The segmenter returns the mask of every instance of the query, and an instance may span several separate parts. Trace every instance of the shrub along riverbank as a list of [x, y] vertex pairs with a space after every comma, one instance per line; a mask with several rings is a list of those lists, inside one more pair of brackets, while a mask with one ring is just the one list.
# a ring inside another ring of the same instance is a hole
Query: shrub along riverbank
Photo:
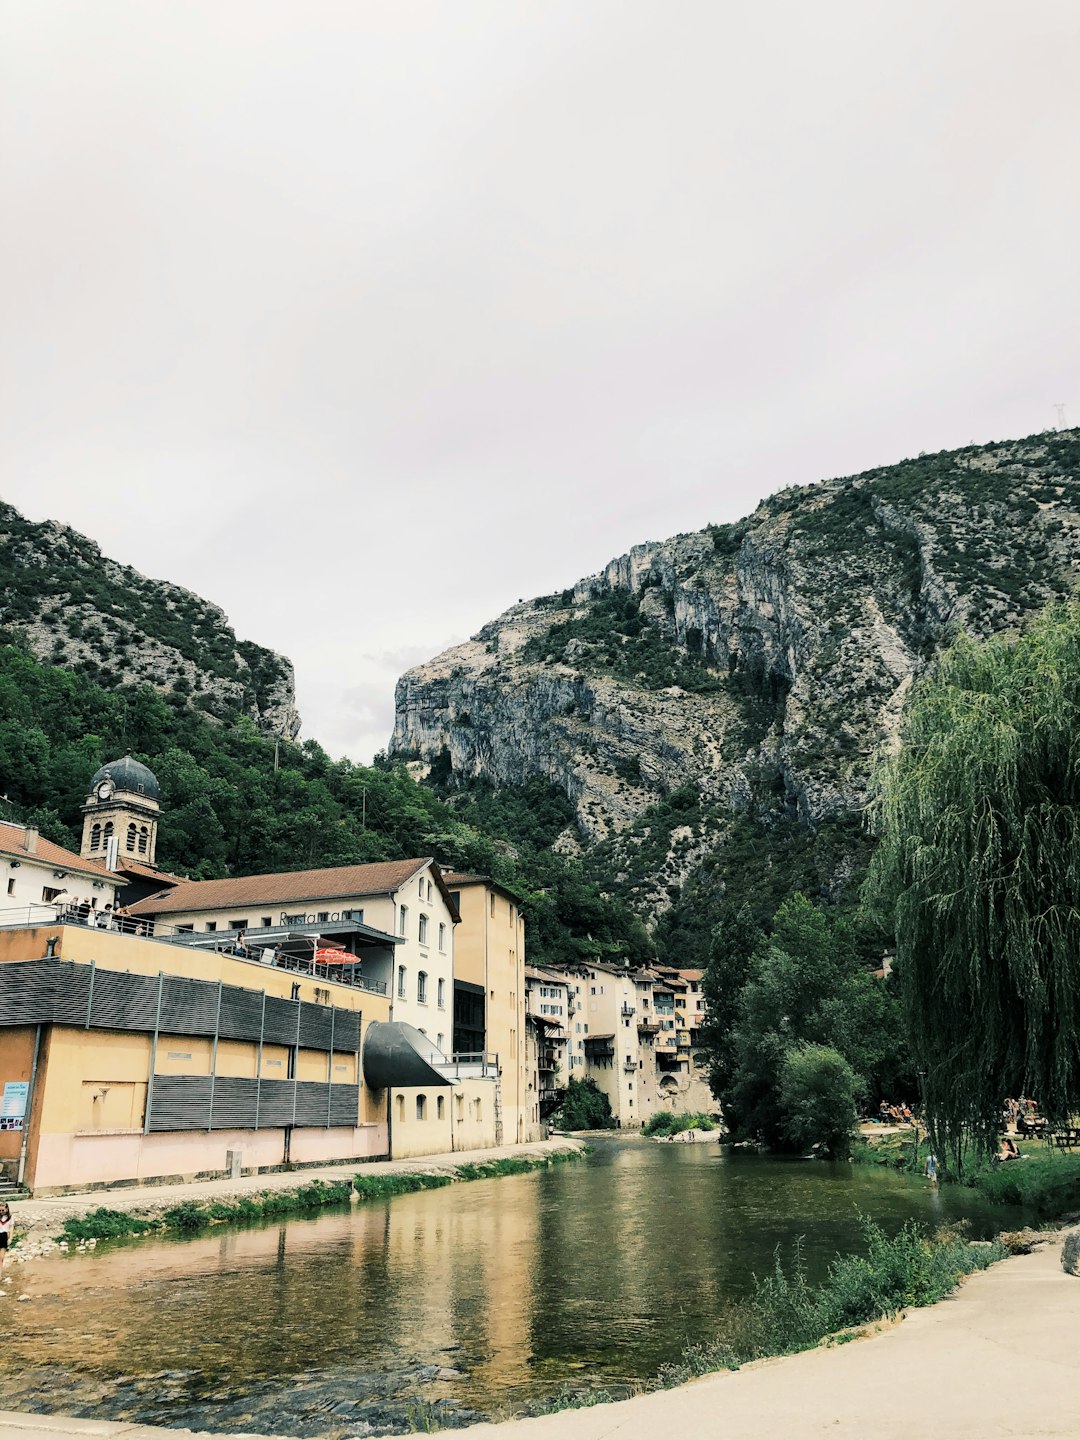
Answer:
[[459, 1165], [447, 1171], [360, 1175], [336, 1182], [313, 1181], [290, 1188], [206, 1202], [188, 1201], [149, 1213], [128, 1212], [102, 1207], [65, 1221], [61, 1240], [76, 1241], [127, 1238], [153, 1233], [159, 1235], [190, 1235], [217, 1224], [243, 1224], [294, 1215], [308, 1215], [323, 1209], [348, 1207], [355, 1197], [360, 1201], [379, 1200], [402, 1194], [444, 1187], [456, 1182], [519, 1175], [583, 1157], [587, 1150], [556, 1150], [545, 1156], [515, 1156]]

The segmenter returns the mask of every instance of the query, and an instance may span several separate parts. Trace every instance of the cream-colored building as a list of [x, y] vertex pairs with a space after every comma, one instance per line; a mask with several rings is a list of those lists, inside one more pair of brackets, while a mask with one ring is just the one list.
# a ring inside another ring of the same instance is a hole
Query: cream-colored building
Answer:
[[475, 1051], [497, 1054], [500, 1074], [498, 1105], [498, 1143], [518, 1143], [538, 1137], [540, 1123], [532, 1117], [537, 1104], [530, 1094], [526, 1060], [525, 961], [525, 924], [518, 895], [486, 877], [447, 871], [444, 879], [461, 916], [455, 947], [455, 1053]]
[[8, 925], [51, 920], [78, 901], [84, 901], [87, 908], [87, 923], [94, 923], [115, 905], [117, 889], [123, 882], [121, 877], [108, 869], [102, 860], [82, 857], [46, 839], [35, 828], [0, 821], [0, 872], [6, 892], [0, 905], [0, 923]]
[[527, 1103], [531, 1108], [531, 1122], [535, 1127], [546, 1121], [557, 1109], [569, 1077], [568, 1052], [568, 1026], [573, 1010], [573, 984], [567, 976], [555, 971], [526, 966], [525, 975], [526, 1021], [526, 1073]]

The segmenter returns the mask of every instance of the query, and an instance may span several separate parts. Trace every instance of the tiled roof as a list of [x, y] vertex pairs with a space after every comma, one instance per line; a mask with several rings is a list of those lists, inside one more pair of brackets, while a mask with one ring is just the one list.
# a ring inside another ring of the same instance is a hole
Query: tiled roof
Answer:
[[[370, 864], [203, 881], [181, 881], [172, 888], [146, 898], [129, 908], [134, 916], [149, 916], [255, 905], [388, 894], [399, 889], [432, 863], [431, 857]], [[445, 889], [436, 866], [435, 874], [445, 894]]]
[[115, 884], [121, 883], [118, 875], [108, 870], [102, 861], [83, 858], [38, 834], [35, 851], [28, 852], [25, 845], [27, 827], [9, 822], [0, 822], [0, 854], [23, 861], [36, 862], [56, 868], [89, 876], [106, 878]]
[[163, 886], [182, 883], [184, 877], [180, 877], [134, 860], [126, 858], [121, 854], [117, 860], [118, 869], [121, 873], [140, 876], [146, 879], [160, 881]]

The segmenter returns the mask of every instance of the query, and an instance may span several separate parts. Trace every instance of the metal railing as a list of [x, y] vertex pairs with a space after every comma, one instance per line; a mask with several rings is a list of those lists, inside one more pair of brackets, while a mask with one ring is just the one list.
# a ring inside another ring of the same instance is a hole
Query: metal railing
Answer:
[[436, 1066], [442, 1073], [458, 1078], [496, 1078], [499, 1074], [499, 1058], [497, 1053], [485, 1052], [460, 1052], [455, 1054]]

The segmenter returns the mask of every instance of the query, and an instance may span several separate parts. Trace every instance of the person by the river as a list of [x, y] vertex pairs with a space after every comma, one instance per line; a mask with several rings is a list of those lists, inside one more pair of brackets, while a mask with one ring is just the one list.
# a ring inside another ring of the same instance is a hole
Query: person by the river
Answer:
[[5, 1202], [0, 1205], [0, 1272], [2, 1272], [3, 1266], [13, 1233], [14, 1224], [9, 1204]]
[[932, 1185], [937, 1185], [937, 1159], [934, 1153], [930, 1152], [927, 1154], [926, 1167], [926, 1175]]

